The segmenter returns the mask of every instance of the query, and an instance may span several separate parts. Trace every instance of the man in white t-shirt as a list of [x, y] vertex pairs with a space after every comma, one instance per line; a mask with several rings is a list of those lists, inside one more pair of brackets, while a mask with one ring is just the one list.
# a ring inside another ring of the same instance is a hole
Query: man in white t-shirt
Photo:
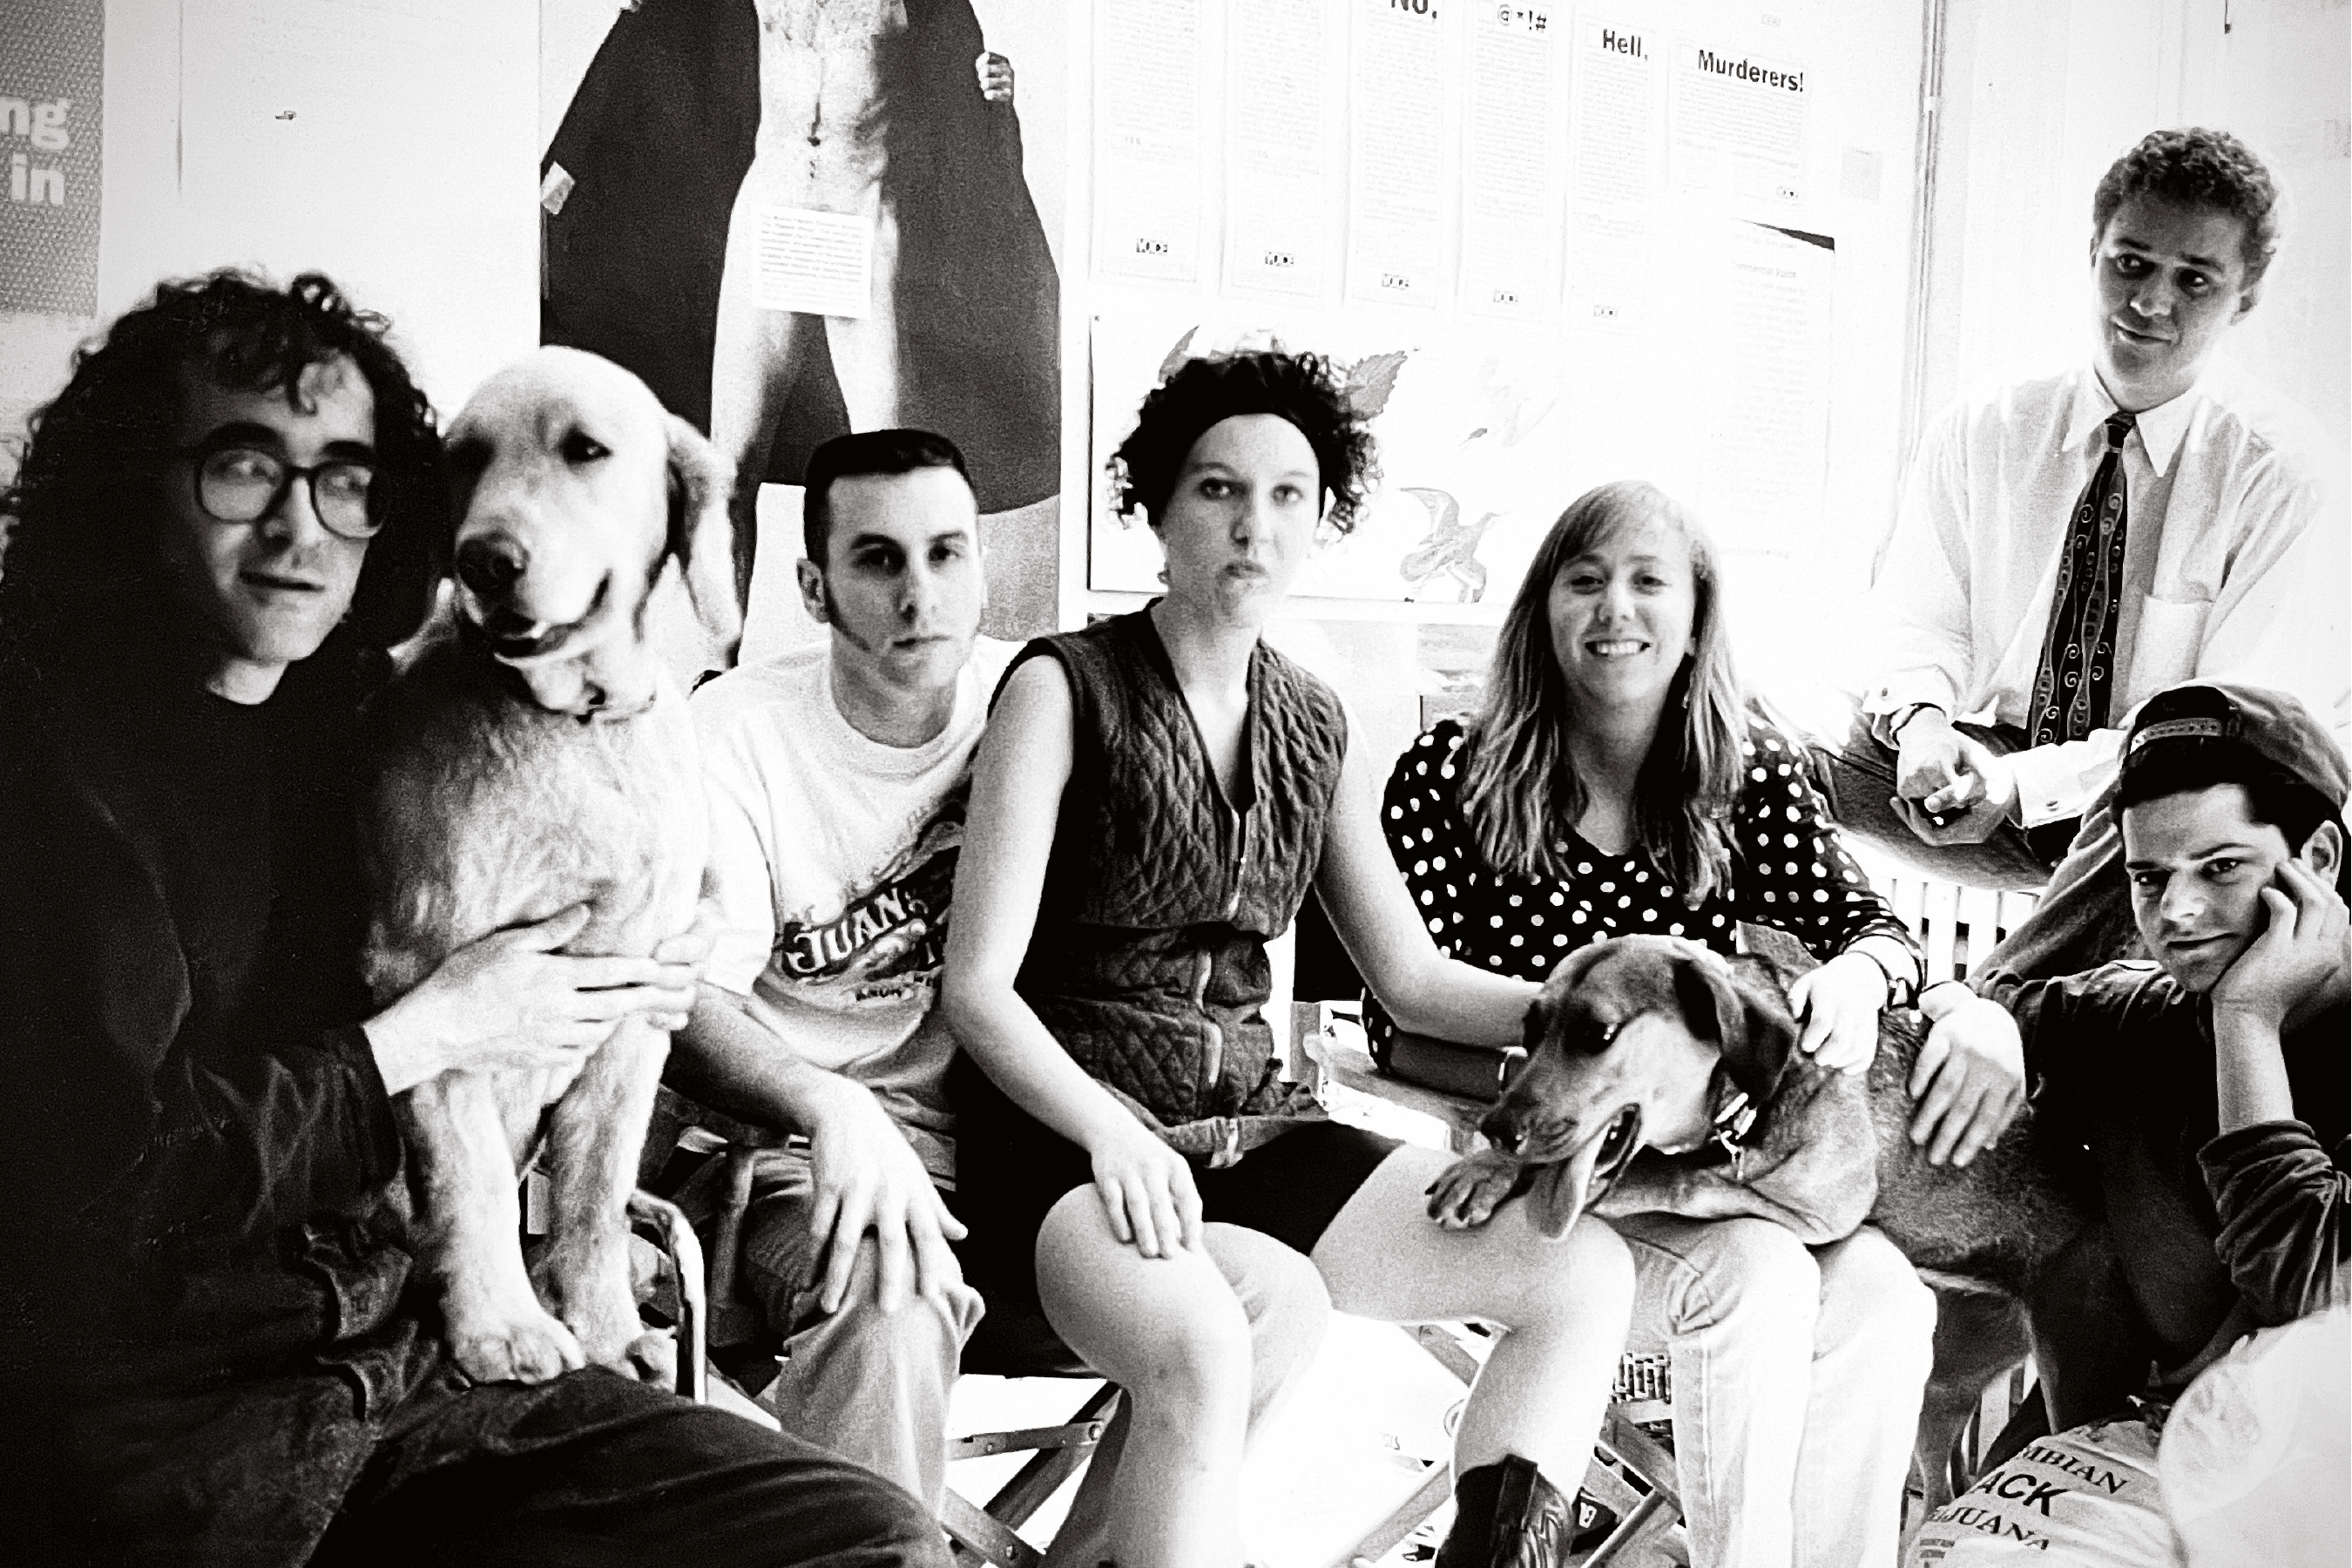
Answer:
[[1816, 752], [1818, 778], [1842, 826], [1933, 875], [1979, 887], [2051, 890], [2041, 915], [2004, 950], [2009, 967], [2055, 974], [2104, 963], [2132, 939], [2111, 813], [2103, 806], [2129, 713], [2151, 693], [2191, 679], [2225, 679], [2291, 691], [2340, 727], [2347, 683], [2340, 583], [2326, 592], [2320, 565], [2342, 521], [2327, 516], [2305, 417], [2207, 370], [2222, 336], [2252, 309], [2277, 242], [2274, 189], [2262, 162], [2226, 132], [2154, 132], [2111, 166], [2094, 195], [2091, 258], [2098, 336], [2089, 365], [1960, 399], [1930, 426], [1914, 458], [1906, 496], [1871, 600], [1876, 667], [1851, 740]]
[[[763, 1152], [743, 1227], [743, 1273], [788, 1350], [774, 1404], [784, 1426], [897, 1480], [936, 1509], [942, 1496], [947, 1404], [961, 1350], [983, 1310], [950, 1245], [965, 1234], [950, 1207], [956, 1146], [943, 1084], [953, 1043], [933, 1008], [971, 769], [994, 686], [1013, 648], [978, 637], [986, 600], [974, 497], [959, 451], [942, 436], [904, 429], [856, 433], [822, 444], [809, 460], [799, 586], [808, 613], [831, 629], [824, 643], [718, 677], [693, 696], [713, 826], [709, 882], [720, 929], [691, 1026], [677, 1037], [669, 1077], [698, 1100], [740, 1119], [805, 1134], [808, 1145]], [[1312, 1268], [1286, 1268], [1276, 1247], [1218, 1257], [1250, 1311], [1258, 1375], [1253, 1417], [1270, 1408], [1313, 1352], [1328, 1303]], [[1082, 1534], [1097, 1527], [1098, 1495], [1072, 1508]], [[1097, 1471], [1115, 1464], [1122, 1422], [1097, 1450]]]

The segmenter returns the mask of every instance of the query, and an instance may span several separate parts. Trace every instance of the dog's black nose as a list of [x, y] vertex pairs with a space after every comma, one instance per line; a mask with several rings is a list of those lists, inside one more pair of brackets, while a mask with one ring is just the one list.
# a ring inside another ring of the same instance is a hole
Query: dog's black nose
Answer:
[[500, 536], [483, 536], [466, 541], [457, 551], [456, 567], [457, 577], [478, 598], [488, 600], [502, 596], [522, 574], [528, 561], [519, 543]]
[[1516, 1153], [1524, 1141], [1524, 1133], [1515, 1121], [1491, 1117], [1481, 1121], [1479, 1131], [1497, 1152], [1506, 1154]]

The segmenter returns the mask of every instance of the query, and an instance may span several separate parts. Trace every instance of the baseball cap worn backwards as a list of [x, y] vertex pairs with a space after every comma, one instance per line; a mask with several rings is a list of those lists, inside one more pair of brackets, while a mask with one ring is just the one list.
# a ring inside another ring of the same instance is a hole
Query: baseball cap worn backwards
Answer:
[[2352, 788], [2352, 770], [2334, 740], [2294, 697], [2280, 691], [2225, 682], [2201, 682], [2171, 688], [2147, 700], [2134, 717], [2120, 765], [2120, 776], [2127, 779], [2137, 767], [2163, 755], [2171, 742], [2198, 742], [2232, 745], [2245, 749], [2308, 785], [2342, 812]]

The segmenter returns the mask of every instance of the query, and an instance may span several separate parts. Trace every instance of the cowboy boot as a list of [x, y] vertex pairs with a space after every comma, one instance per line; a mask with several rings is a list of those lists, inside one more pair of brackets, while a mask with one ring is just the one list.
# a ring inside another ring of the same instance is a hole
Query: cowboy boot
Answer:
[[1573, 1510], [1568, 1499], [1544, 1479], [1534, 1463], [1512, 1454], [1498, 1463], [1478, 1467], [1458, 1477], [1455, 1490], [1456, 1516], [1434, 1559], [1433, 1568], [1565, 1568], [1573, 1524]]

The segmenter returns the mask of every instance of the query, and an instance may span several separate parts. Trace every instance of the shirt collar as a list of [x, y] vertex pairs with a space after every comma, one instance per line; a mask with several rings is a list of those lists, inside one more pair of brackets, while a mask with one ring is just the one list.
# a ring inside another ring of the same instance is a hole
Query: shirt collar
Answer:
[[[2157, 474], [2167, 474], [2182, 443], [2200, 391], [2194, 386], [2173, 399], [2136, 415], [2135, 427], [2145, 453]], [[2088, 444], [2095, 451], [2105, 447], [2101, 427], [2118, 407], [2094, 369], [2083, 372], [2076, 382], [2066, 430], [2065, 445], [2068, 451]]]

